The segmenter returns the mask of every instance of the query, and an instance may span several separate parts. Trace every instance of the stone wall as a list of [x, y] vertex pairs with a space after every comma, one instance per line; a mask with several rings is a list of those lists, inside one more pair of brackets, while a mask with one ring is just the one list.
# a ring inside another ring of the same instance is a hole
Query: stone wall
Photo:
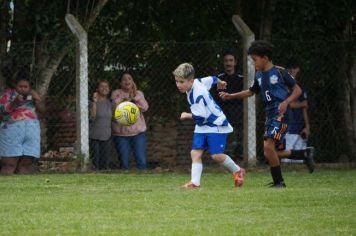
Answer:
[[190, 164], [191, 160], [190, 157], [190, 153], [192, 138], [193, 131], [194, 127], [192, 122], [186, 122], [183, 124], [179, 121], [173, 120], [175, 121], [161, 122], [152, 122], [148, 123], [147, 137], [148, 141], [148, 157], [151, 167], [159, 166], [163, 168], [167, 168], [184, 167]]

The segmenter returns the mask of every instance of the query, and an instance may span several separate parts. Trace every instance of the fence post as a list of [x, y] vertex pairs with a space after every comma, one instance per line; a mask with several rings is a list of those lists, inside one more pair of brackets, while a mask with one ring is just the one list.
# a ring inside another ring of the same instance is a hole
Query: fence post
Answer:
[[72, 32], [76, 37], [76, 108], [77, 140], [77, 150], [78, 158], [83, 158], [82, 167], [82, 171], [86, 171], [88, 167], [89, 161], [89, 136], [88, 132], [89, 128], [88, 119], [88, 58], [87, 37], [87, 33], [74, 16], [70, 14], [66, 14], [65, 19], [68, 26]]
[[[246, 99], [244, 99], [243, 106], [244, 115], [243, 120], [243, 148], [244, 146], [243, 152], [244, 160], [247, 160], [248, 166], [256, 166], [256, 123], [255, 100], [255, 95]], [[255, 71], [253, 63], [251, 57], [248, 56], [247, 53], [248, 48], [255, 39], [255, 35], [244, 22], [239, 15], [233, 15], [232, 20], [233, 23], [243, 40], [243, 65], [244, 85], [244, 89], [247, 89], [250, 85], [250, 84], [254, 79]]]

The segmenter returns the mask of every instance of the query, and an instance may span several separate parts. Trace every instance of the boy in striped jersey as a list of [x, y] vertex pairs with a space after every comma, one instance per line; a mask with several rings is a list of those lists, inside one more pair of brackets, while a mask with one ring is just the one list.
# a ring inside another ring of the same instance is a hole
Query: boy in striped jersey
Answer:
[[283, 68], [275, 66], [272, 62], [272, 58], [273, 46], [265, 41], [260, 40], [253, 42], [248, 50], [248, 54], [252, 57], [255, 65], [256, 72], [253, 86], [246, 90], [236, 93], [231, 94], [224, 92], [219, 93], [221, 98], [226, 100], [233, 99], [241, 99], [252, 96], [255, 94], [260, 93], [264, 106], [266, 117], [264, 139], [264, 154], [269, 164], [273, 182], [271, 183], [271, 187], [280, 188], [285, 188], [286, 186], [283, 179], [279, 160], [276, 149], [276, 147], [283, 140], [287, 126], [287, 114], [286, 112], [290, 103], [297, 99], [301, 93], [301, 89], [296, 83], [295, 79]]
[[244, 181], [245, 170], [237, 165], [228, 155], [224, 154], [226, 143], [227, 134], [232, 132], [233, 128], [229, 123], [221, 109], [216, 103], [209, 92], [210, 89], [213, 84], [217, 84], [218, 88], [224, 89], [226, 86], [226, 82], [220, 80], [216, 77], [212, 76], [196, 79], [194, 79], [195, 73], [193, 66], [188, 63], [183, 63], [176, 68], [173, 72], [175, 79], [176, 85], [179, 91], [187, 94], [188, 103], [190, 104], [191, 113], [186, 112], [182, 112], [180, 120], [193, 119], [195, 122], [195, 127], [191, 155], [192, 161], [191, 176], [191, 180], [182, 186], [184, 188], [192, 189], [200, 187], [200, 183], [203, 167], [201, 158], [205, 150], [209, 151], [213, 160], [221, 164], [233, 173], [234, 183], [236, 187], [240, 187], [243, 185]]

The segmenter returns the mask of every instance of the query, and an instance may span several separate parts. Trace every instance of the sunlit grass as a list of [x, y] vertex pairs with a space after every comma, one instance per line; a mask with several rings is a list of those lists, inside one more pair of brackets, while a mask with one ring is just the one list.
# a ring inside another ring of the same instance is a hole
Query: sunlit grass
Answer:
[[64, 174], [45, 174], [18, 176], [0, 176], [0, 235], [351, 235], [356, 234], [356, 170], [344, 171], [319, 171], [313, 174], [291, 171], [284, 173], [287, 189], [271, 189], [263, 185], [271, 180], [268, 172], [249, 172], [244, 187], [240, 189], [234, 188], [230, 174], [222, 173], [203, 173], [202, 186], [199, 190], [182, 190], [177, 187], [189, 179], [189, 174], [168, 173], [162, 174], [156, 173]]

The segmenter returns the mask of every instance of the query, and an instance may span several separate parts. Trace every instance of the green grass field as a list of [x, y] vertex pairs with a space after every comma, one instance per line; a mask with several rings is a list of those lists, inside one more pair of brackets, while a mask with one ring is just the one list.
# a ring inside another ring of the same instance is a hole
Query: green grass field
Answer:
[[49, 174], [0, 176], [0, 235], [356, 235], [356, 170], [321, 170], [313, 174], [302, 171], [290, 171], [283, 173], [287, 184], [287, 189], [271, 189], [263, 185], [270, 181], [270, 174], [264, 171], [248, 172], [244, 187], [240, 189], [234, 188], [230, 174], [212, 172], [203, 174], [201, 188], [197, 190], [182, 190], [177, 187], [189, 179], [189, 173], [156, 173], [64, 174]]

